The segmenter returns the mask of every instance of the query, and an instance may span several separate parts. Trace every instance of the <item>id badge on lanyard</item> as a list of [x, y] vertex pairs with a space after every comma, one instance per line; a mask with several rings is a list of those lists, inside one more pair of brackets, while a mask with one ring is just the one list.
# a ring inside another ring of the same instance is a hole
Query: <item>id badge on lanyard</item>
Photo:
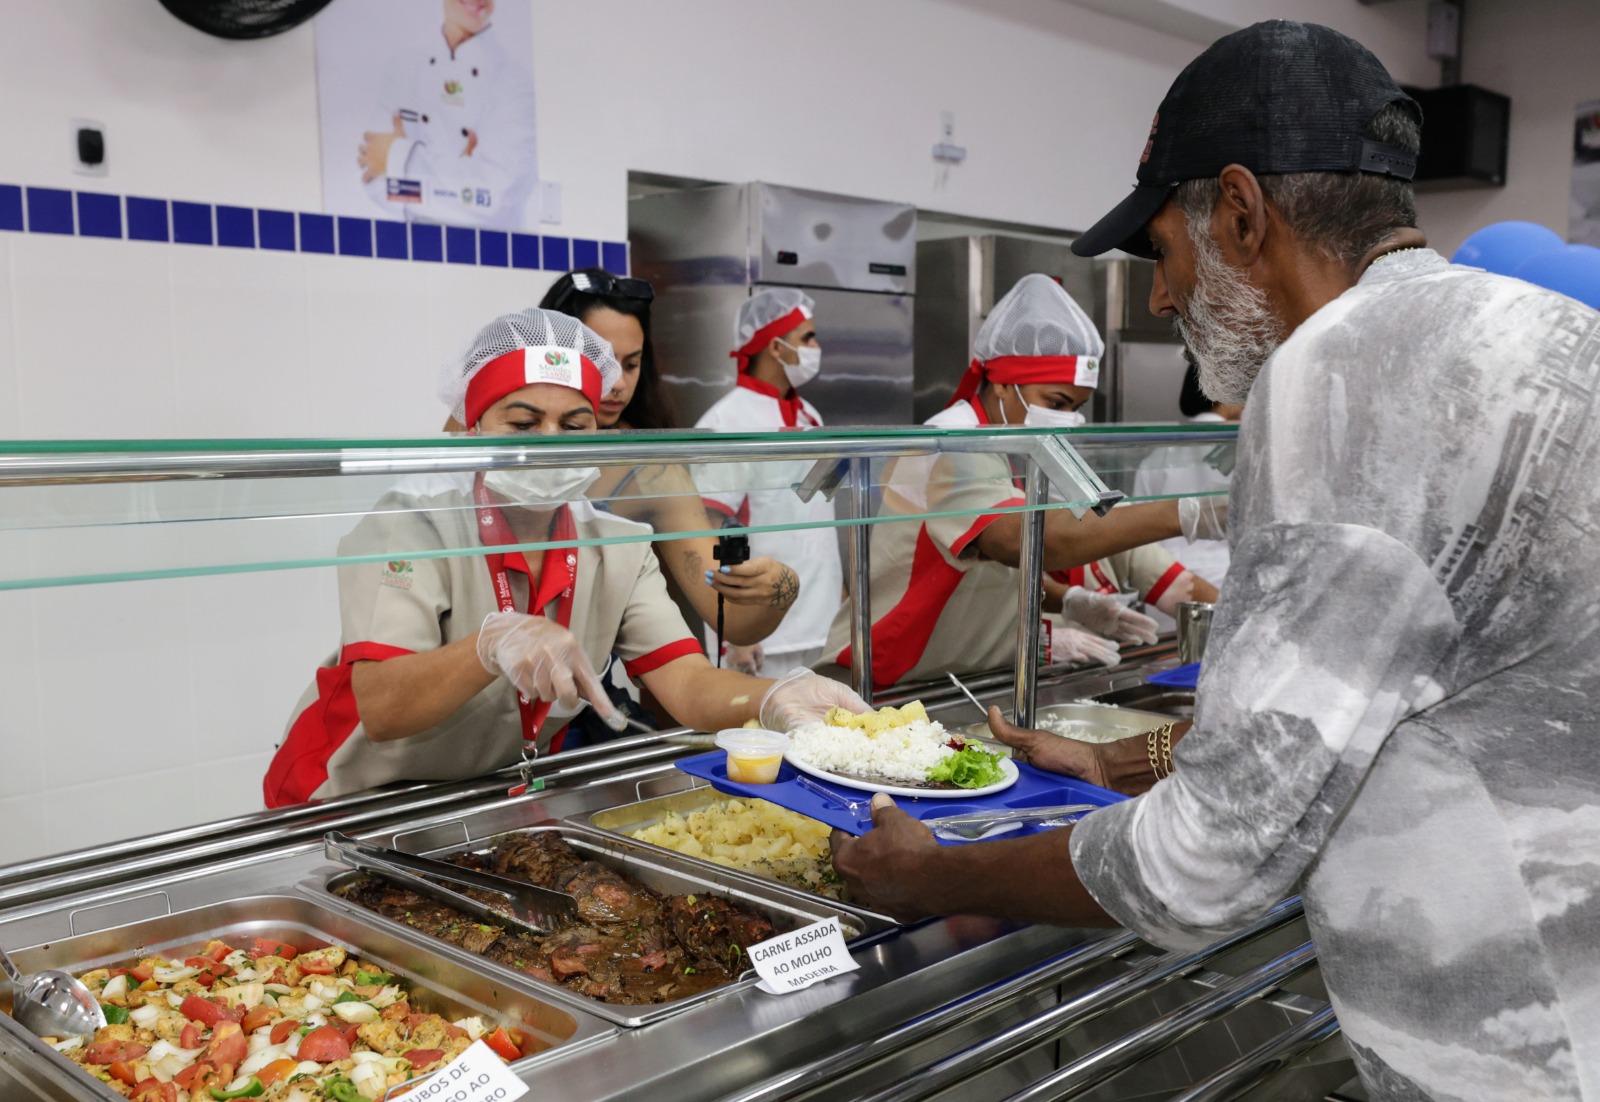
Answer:
[[[538, 756], [538, 734], [552, 707], [552, 702], [532, 699], [519, 691], [518, 698], [519, 715], [522, 731], [522, 756], [524, 763], [524, 782], [508, 794], [519, 795], [526, 791], [530, 782], [527, 768]], [[487, 546], [508, 546], [519, 542], [501, 510], [479, 478], [473, 486], [482, 542]], [[568, 583], [556, 601], [556, 614], [549, 617], [565, 628], [569, 628], [577, 575], [577, 555], [575, 549], [552, 548], [544, 552], [541, 567], [541, 581], [552, 576], [551, 571], [564, 566]], [[504, 552], [485, 555], [498, 609], [503, 612], [517, 611]], [[564, 505], [557, 518], [552, 535], [555, 540], [571, 539], [576, 535], [570, 512]], [[537, 588], [530, 579], [528, 615], [536, 615]]]

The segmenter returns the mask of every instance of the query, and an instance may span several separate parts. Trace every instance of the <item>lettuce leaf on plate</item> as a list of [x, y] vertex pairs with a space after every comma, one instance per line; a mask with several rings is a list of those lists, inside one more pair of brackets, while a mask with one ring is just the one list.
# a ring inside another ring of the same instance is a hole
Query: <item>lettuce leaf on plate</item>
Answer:
[[1000, 764], [1002, 755], [990, 753], [970, 745], [943, 759], [929, 770], [927, 777], [929, 781], [950, 783], [962, 788], [975, 789], [997, 783], [1005, 778]]

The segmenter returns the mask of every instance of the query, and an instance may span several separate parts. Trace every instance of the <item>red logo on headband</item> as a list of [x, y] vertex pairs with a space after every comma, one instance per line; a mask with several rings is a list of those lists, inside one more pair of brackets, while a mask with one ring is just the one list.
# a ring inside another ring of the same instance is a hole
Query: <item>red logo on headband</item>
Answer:
[[547, 365], [554, 367], [566, 365], [568, 362], [568, 358], [565, 353], [558, 350], [550, 350], [545, 353], [544, 360]]

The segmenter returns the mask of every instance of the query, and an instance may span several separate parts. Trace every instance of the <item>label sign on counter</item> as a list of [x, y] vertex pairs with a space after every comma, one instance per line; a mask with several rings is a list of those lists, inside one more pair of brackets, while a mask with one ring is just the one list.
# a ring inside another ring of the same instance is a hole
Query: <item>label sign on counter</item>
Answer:
[[529, 1089], [483, 1040], [475, 1042], [456, 1059], [433, 1073], [417, 1087], [405, 1093], [403, 1097], [409, 1102], [510, 1102], [525, 1095]]
[[758, 986], [769, 993], [778, 994], [798, 991], [830, 977], [859, 969], [847, 948], [836, 916], [826, 919], [751, 946], [746, 952], [761, 981]]

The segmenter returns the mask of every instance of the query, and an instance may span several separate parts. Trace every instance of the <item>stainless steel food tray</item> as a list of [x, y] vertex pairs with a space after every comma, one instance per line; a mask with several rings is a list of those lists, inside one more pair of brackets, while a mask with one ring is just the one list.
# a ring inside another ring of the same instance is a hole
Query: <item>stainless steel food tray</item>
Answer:
[[660, 821], [670, 812], [685, 815], [737, 797], [724, 793], [709, 785], [699, 785], [686, 790], [620, 805], [569, 820], [618, 837], [630, 844], [706, 869], [767, 885], [775, 884], [845, 913], [861, 916], [870, 927], [896, 925], [894, 918], [848, 901], [842, 901], [807, 890], [803, 887], [746, 870], [733, 869], [710, 860], [690, 856], [627, 836], [630, 831], [650, 826]]
[[[74, 973], [131, 962], [152, 953], [168, 956], [177, 948], [197, 950], [213, 937], [231, 942], [250, 937], [271, 937], [302, 947], [336, 945], [405, 979], [412, 992], [408, 997], [419, 1010], [455, 1018], [472, 1015], [513, 1028], [544, 1048], [513, 1065], [519, 1071], [552, 1051], [564, 1052], [614, 1034], [616, 1030], [593, 1017], [556, 1004], [537, 993], [499, 983], [496, 978], [464, 967], [459, 962], [398, 937], [342, 908], [330, 908], [313, 899], [292, 895], [263, 895], [234, 900], [9, 951], [25, 973], [54, 968]], [[36, 1056], [71, 1097], [119, 1100], [126, 1098], [86, 1074], [79, 1067], [17, 1024], [10, 1014], [12, 995], [8, 985], [0, 996], [0, 1029]]]
[[[530, 834], [554, 832], [579, 852], [663, 894], [715, 894], [760, 913], [782, 931], [838, 915], [847, 943], [884, 931], [882, 921], [872, 921], [818, 898], [769, 881], [741, 876], [719, 866], [696, 863], [665, 850], [576, 824], [557, 824], [523, 828], [428, 852], [428, 856], [443, 859], [466, 853], [482, 855], [493, 852], [503, 841]], [[351, 911], [407, 940], [526, 993], [554, 1000], [625, 1027], [639, 1027], [755, 985], [755, 974], [750, 971], [728, 984], [691, 996], [645, 1007], [607, 1004], [497, 963], [417, 931], [335, 895], [337, 888], [360, 874], [348, 870], [313, 877], [297, 886], [330, 905]]]
[[[1174, 716], [1090, 702], [1075, 702], [1039, 707], [1037, 714], [1038, 721], [1049, 719], [1084, 725], [1081, 734], [1063, 735], [1089, 742], [1108, 742], [1132, 736], [1142, 735], [1174, 721]], [[959, 733], [992, 737], [988, 724], [983, 721], [954, 729]], [[1036, 722], [1036, 726], [1043, 728], [1043, 722]]]

